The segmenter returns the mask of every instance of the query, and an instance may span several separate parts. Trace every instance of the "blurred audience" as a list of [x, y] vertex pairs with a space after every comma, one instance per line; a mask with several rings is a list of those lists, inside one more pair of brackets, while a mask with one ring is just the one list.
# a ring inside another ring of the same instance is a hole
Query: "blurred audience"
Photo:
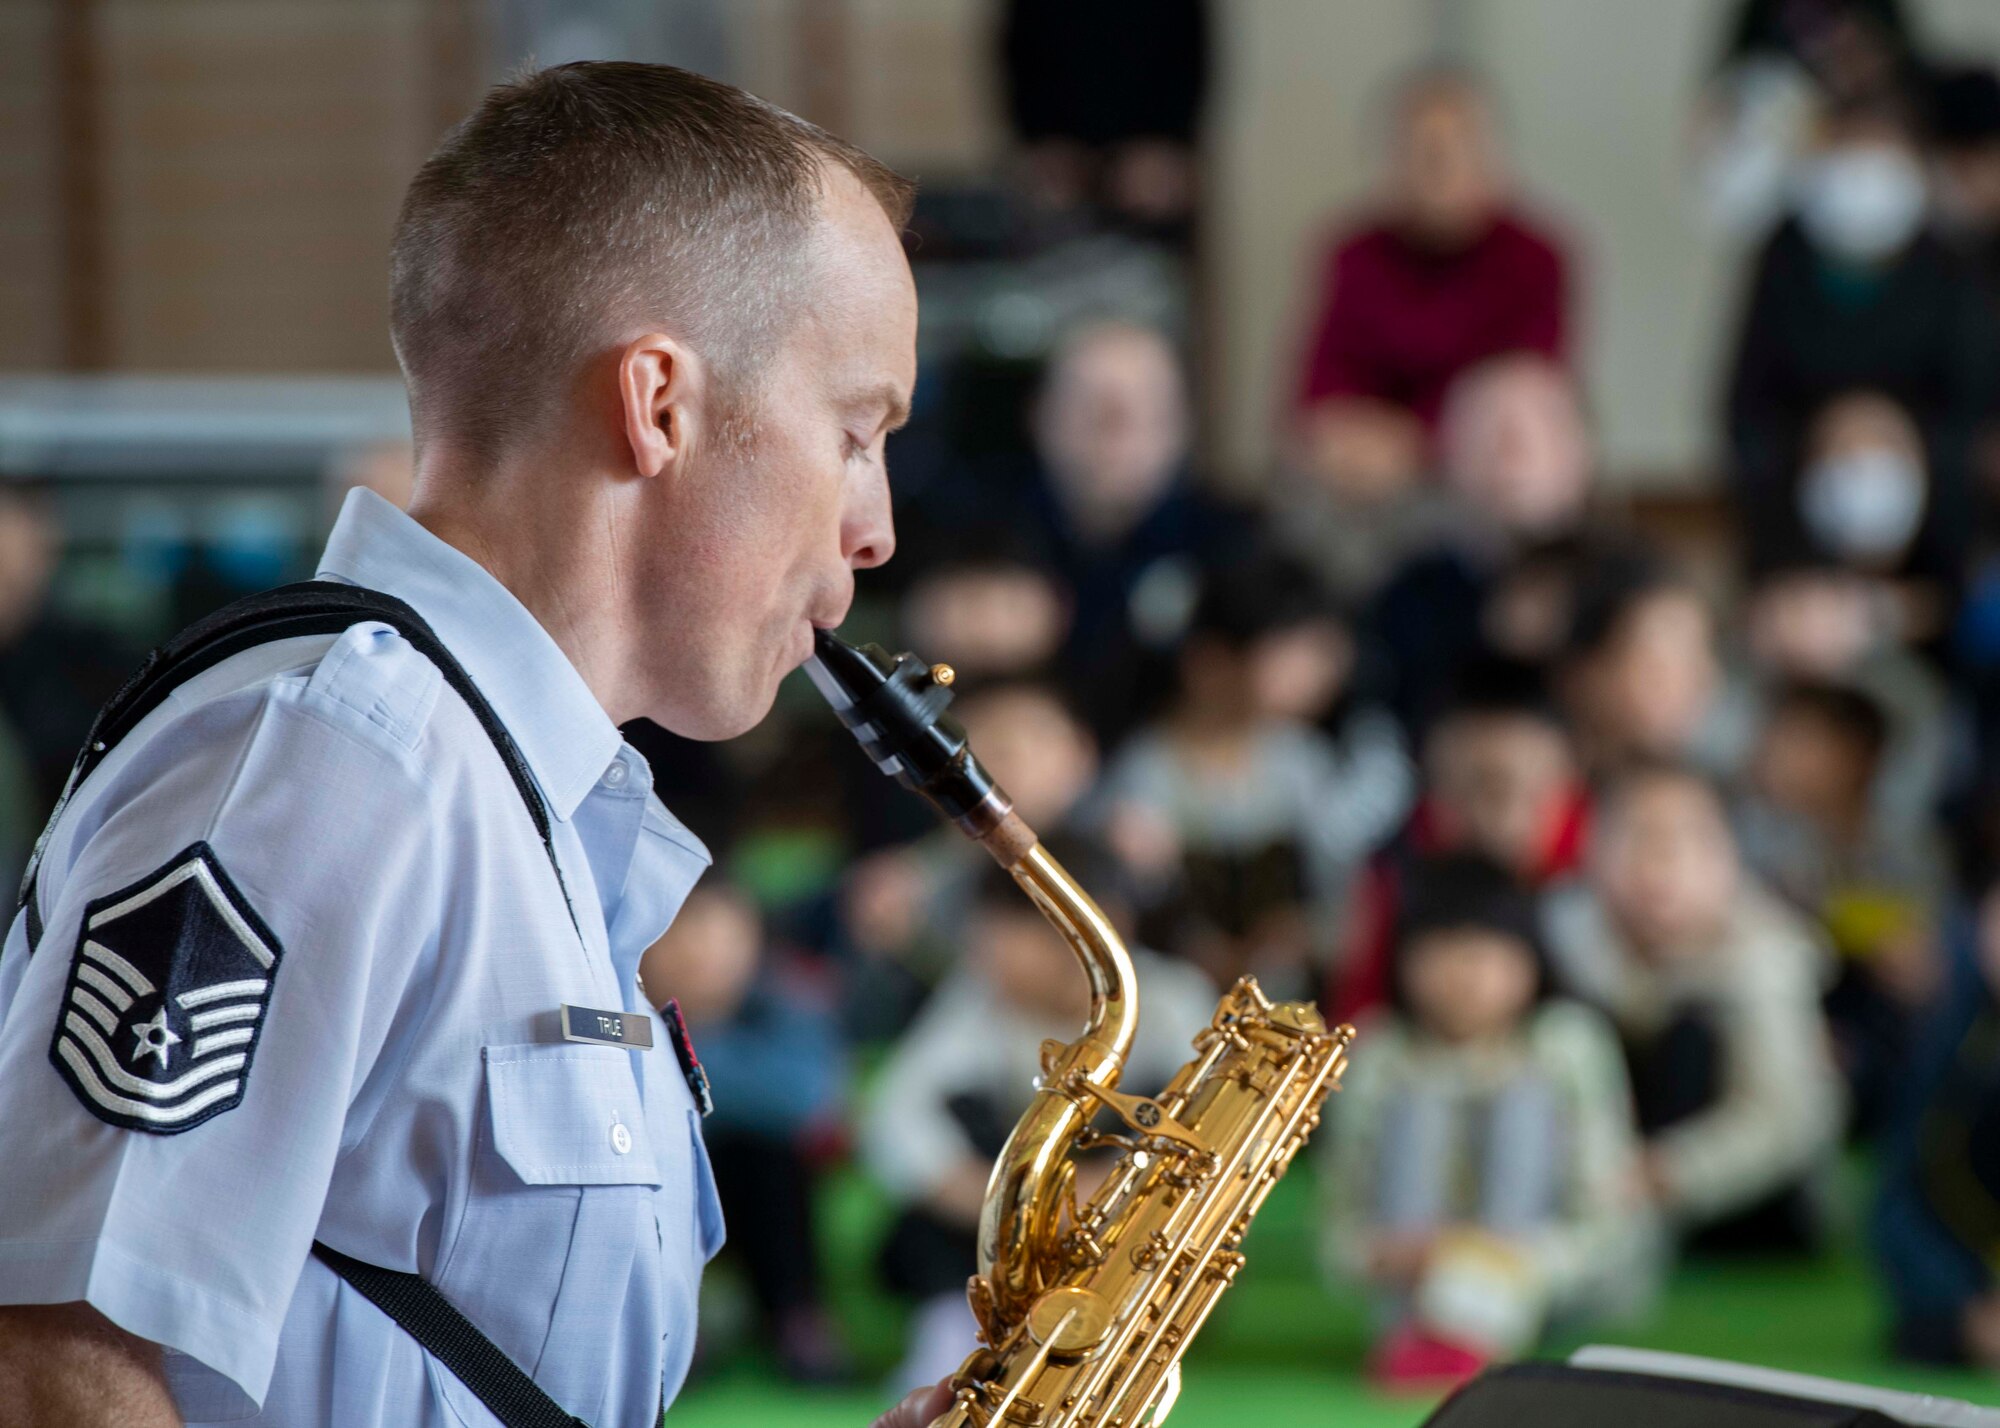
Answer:
[[1351, 643], [1302, 570], [1270, 561], [1219, 573], [1200, 599], [1180, 653], [1178, 693], [1165, 719], [1130, 738], [1110, 761], [1098, 799], [1107, 837], [1139, 882], [1151, 927], [1168, 948], [1194, 960], [1221, 986], [1252, 972], [1275, 994], [1308, 995], [1331, 942], [1351, 877], [1370, 849], [1401, 821], [1411, 796], [1411, 774], [1402, 739], [1384, 712], [1354, 710], [1338, 738], [1301, 721], [1288, 695], [1301, 639], [1334, 643], [1322, 671], [1343, 679]]
[[[900, 1031], [957, 961], [965, 904], [990, 858], [954, 827], [940, 827], [911, 842], [878, 851], [855, 863], [846, 876], [841, 897], [845, 941], [856, 957], [849, 992], [852, 1025], [872, 1039]], [[1019, 679], [973, 688], [953, 706], [983, 764], [1013, 800], [1015, 810], [1030, 827], [1045, 832], [1061, 829], [1097, 777], [1099, 758], [1095, 740], [1054, 685], [1034, 679]]]
[[1406, 914], [1410, 873], [1426, 860], [1453, 853], [1484, 858], [1533, 891], [1558, 886], [1578, 874], [1589, 828], [1589, 797], [1566, 730], [1538, 671], [1529, 666], [1491, 661], [1463, 670], [1454, 697], [1430, 727], [1423, 746], [1421, 795], [1404, 827], [1370, 862], [1349, 903], [1345, 948], [1329, 982], [1329, 1006], [1335, 1021], [1351, 1020], [1385, 1001], [1395, 934]]
[[1566, 645], [1556, 666], [1557, 685], [1585, 766], [1598, 777], [1638, 760], [1687, 760], [1723, 778], [1734, 774], [1747, 756], [1753, 714], [1727, 679], [1716, 646], [1715, 618], [1705, 597], [1680, 570], [1645, 552], [1618, 552], [1592, 564], [1577, 586]]
[[756, 1227], [755, 1233], [730, 1236], [727, 1252], [743, 1262], [761, 1319], [787, 1376], [807, 1383], [837, 1380], [848, 1373], [847, 1351], [828, 1318], [821, 1292], [814, 1197], [820, 1166], [842, 1141], [847, 1060], [829, 993], [770, 946], [760, 912], [739, 890], [714, 877], [692, 892], [669, 930], [648, 949], [639, 967], [642, 986], [655, 1006], [679, 1008], [716, 1092], [714, 1110], [703, 1122], [702, 1135], [726, 1222]]
[[1552, 949], [1562, 984], [1611, 1014], [1626, 1049], [1644, 1141], [1635, 1187], [1673, 1228], [1716, 1247], [1764, 1251], [1815, 1246], [1822, 1230], [1821, 1179], [1839, 1135], [1842, 1095], [1819, 1008], [1826, 961], [1808, 926], [1743, 868], [1720, 793], [1706, 778], [1684, 768], [1658, 764], [1630, 768], [1610, 782], [1600, 803], [1588, 886], [1551, 916]]
[[1384, 500], [1405, 489], [1425, 471], [1449, 384], [1461, 373], [1487, 358], [1518, 350], [1563, 358], [1570, 325], [1568, 263], [1561, 244], [1521, 213], [1505, 168], [1492, 100], [1477, 77], [1462, 70], [1427, 70], [1405, 81], [1394, 100], [1384, 192], [1376, 211], [1359, 219], [1332, 244], [1323, 267], [1318, 310], [1299, 387], [1296, 439], [1302, 464], [1338, 493], [1362, 502]]
[[1446, 400], [1439, 436], [1441, 472], [1451, 503], [1431, 544], [1412, 553], [1393, 571], [1375, 601], [1369, 625], [1377, 643], [1393, 651], [1393, 705], [1407, 728], [1420, 733], [1459, 669], [1486, 652], [1538, 662], [1553, 656], [1568, 630], [1574, 593], [1561, 567], [1585, 534], [1595, 455], [1578, 394], [1566, 370], [1545, 358], [1519, 354], [1490, 360], [1453, 382]]
[[1373, 1371], [1390, 1387], [1425, 1387], [1469, 1377], [1488, 1361], [1530, 1349], [1553, 1318], [1569, 1322], [1642, 1299], [1644, 1233], [1632, 1184], [1638, 1172], [1638, 1135], [1617, 1039], [1598, 1012], [1553, 996], [1534, 900], [1509, 869], [1469, 853], [1417, 864], [1398, 927], [1388, 1014], [1368, 1023], [1324, 1147], [1327, 1258], [1341, 1277], [1371, 1286], [1378, 1330]]
[[1826, 1001], [1835, 1047], [1850, 1086], [1855, 1128], [1869, 1136], [1881, 1130], [1899, 1093], [1920, 1012], [1933, 993], [1936, 976], [1935, 919], [1945, 894], [1946, 850], [1926, 819], [1898, 816], [1880, 797], [1889, 742], [1889, 723], [1880, 705], [1858, 689], [1800, 682], [1783, 689], [1769, 710], [1752, 767], [1752, 794], [1741, 816], [1746, 861], [1817, 923], [1838, 960], [1836, 978]]
[[1226, 562], [1248, 538], [1246, 520], [1202, 491], [1190, 467], [1192, 413], [1182, 361], [1162, 331], [1121, 321], [1087, 324], [1069, 334], [1050, 359], [1029, 417], [1034, 450], [1026, 469], [1005, 460], [974, 468], [949, 500], [951, 525], [1007, 532], [997, 537], [1047, 573], [1065, 599], [1069, 622], [1056, 667], [1070, 687], [1092, 689], [1087, 715], [1098, 737], [1108, 744], [1148, 715], [1171, 669], [1171, 651], [1183, 632], [1204, 568]]
[[1905, 567], [1949, 588], [1955, 584], [1967, 553], [1977, 448], [2000, 400], [2000, 307], [1977, 268], [1930, 229], [1924, 161], [1910, 105], [1896, 98], [1855, 102], [1826, 116], [1817, 150], [1801, 169], [1794, 212], [1773, 234], [1757, 260], [1729, 377], [1727, 418], [1736, 489], [1743, 506], [1753, 566], [1796, 544], [1801, 531], [1836, 555], [1870, 565]]

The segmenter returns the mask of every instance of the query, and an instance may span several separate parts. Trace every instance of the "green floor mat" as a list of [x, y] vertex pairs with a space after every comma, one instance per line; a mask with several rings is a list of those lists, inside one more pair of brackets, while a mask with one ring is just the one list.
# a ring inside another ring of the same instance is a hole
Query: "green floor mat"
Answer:
[[[1360, 1373], [1367, 1332], [1357, 1304], [1329, 1294], [1317, 1277], [1311, 1228], [1312, 1188], [1307, 1174], [1297, 1172], [1278, 1185], [1247, 1244], [1250, 1265], [1218, 1309], [1189, 1358], [1172, 1428], [1212, 1428], [1264, 1422], [1338, 1425], [1342, 1428], [1409, 1428], [1430, 1412], [1431, 1402], [1383, 1396], [1367, 1387]], [[1671, 1350], [2000, 1405], [2000, 1378], [1920, 1370], [1893, 1363], [1882, 1353], [1881, 1297], [1858, 1250], [1851, 1244], [1814, 1263], [1693, 1263], [1678, 1271], [1658, 1311], [1646, 1323], [1588, 1336], [1599, 1341]], [[864, 1427], [886, 1404], [878, 1390], [806, 1390], [786, 1386], [761, 1350], [719, 1352], [669, 1414], [677, 1428]], [[901, 1308], [873, 1287], [870, 1257], [890, 1211], [862, 1178], [844, 1174], [833, 1183], [823, 1205], [831, 1295], [836, 1316], [872, 1383], [900, 1352]], [[717, 1297], [731, 1295], [728, 1267], [715, 1270]], [[1575, 1345], [1567, 1342], [1550, 1346], [1559, 1355]]]

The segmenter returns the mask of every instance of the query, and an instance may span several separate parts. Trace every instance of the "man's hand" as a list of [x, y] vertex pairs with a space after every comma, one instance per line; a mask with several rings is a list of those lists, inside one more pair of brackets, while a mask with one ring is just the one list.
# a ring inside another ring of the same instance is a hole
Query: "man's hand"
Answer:
[[182, 1428], [182, 1422], [165, 1382], [159, 1348], [116, 1327], [87, 1303], [0, 1307], [0, 1428]]
[[925, 1428], [948, 1409], [952, 1401], [952, 1392], [947, 1381], [914, 1390], [895, 1407], [876, 1421], [872, 1428]]

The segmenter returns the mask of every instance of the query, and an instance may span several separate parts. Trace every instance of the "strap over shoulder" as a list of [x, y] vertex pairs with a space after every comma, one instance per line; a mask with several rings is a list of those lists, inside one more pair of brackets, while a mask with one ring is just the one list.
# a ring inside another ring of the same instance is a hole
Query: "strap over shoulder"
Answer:
[[554, 851], [550, 816], [521, 750], [469, 675], [413, 607], [387, 594], [338, 582], [316, 581], [292, 584], [245, 597], [209, 615], [155, 648], [98, 714], [56, 806], [35, 845], [22, 880], [17, 908], [26, 909], [29, 952], [39, 944], [43, 926], [36, 890], [43, 853], [72, 796], [117, 744], [182, 684], [243, 650], [294, 637], [339, 633], [360, 622], [373, 620], [390, 626], [436, 667], [446, 682], [471, 709], [507, 769], [533, 821], [575, 924], [575, 913]]

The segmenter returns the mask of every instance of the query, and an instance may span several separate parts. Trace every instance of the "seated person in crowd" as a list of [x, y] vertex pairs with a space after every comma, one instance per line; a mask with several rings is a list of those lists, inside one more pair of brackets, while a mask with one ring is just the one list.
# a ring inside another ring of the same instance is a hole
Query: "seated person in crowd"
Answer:
[[1843, 562], [1807, 553], [1764, 572], [1750, 590], [1740, 620], [1753, 677], [1763, 703], [1789, 683], [1836, 684], [1859, 691], [1877, 704], [1887, 721], [1887, 745], [1873, 795], [1877, 816], [1914, 825], [1932, 819], [1944, 786], [1951, 741], [1948, 691], [1940, 675], [1905, 644], [1904, 606], [1883, 583]]
[[804, 1382], [825, 1382], [847, 1374], [848, 1356], [824, 1307], [813, 1202], [821, 1164], [841, 1138], [847, 1078], [846, 1056], [831, 996], [810, 977], [772, 954], [759, 910], [739, 890], [713, 876], [690, 894], [671, 927], [641, 958], [641, 984], [656, 1007], [677, 1002], [709, 1077], [716, 1105], [701, 1129], [726, 1221], [756, 1230], [731, 1237], [727, 1253], [741, 1258], [762, 1321], [786, 1376]]
[[1183, 630], [1201, 567], [1234, 555], [1247, 529], [1244, 519], [1200, 492], [1189, 468], [1192, 417], [1181, 360], [1164, 332], [1120, 320], [1088, 324], [1068, 334], [1051, 358], [1029, 420], [1035, 453], [1029, 468], [981, 469], [956, 496], [951, 523], [1009, 524], [1019, 533], [1014, 541], [1057, 580], [1069, 603], [1070, 623], [1057, 666], [1064, 684], [1087, 694], [1086, 717], [1106, 747], [1146, 715], [1169, 677], [1170, 652]]
[[1930, 999], [1935, 978], [1934, 922], [1943, 897], [1947, 853], [1929, 821], [1886, 817], [1876, 795], [1890, 738], [1887, 717], [1867, 694], [1837, 685], [1797, 683], [1786, 686], [1773, 702], [1751, 764], [1751, 792], [1739, 813], [1745, 861], [1817, 924], [1837, 957], [1838, 971], [1825, 1005], [1854, 1103], [1856, 1129], [1867, 1134], [1880, 1129], [1901, 1086], [1919, 1011]]
[[1703, 594], [1676, 568], [1646, 553], [1615, 553], [1591, 564], [1578, 584], [1566, 646], [1556, 667], [1556, 686], [1585, 768], [1596, 779], [1638, 760], [1685, 760], [1721, 777], [1733, 776], [1747, 756], [1753, 711], [1727, 680], [1716, 649], [1715, 619]]
[[[1089, 1008], [1088, 986], [1074, 954], [1006, 872], [990, 862], [962, 910], [965, 956], [891, 1053], [863, 1115], [860, 1133], [866, 1163], [901, 1211], [883, 1249], [883, 1270], [891, 1288], [918, 1301], [905, 1359], [896, 1376], [898, 1390], [936, 1381], [954, 1370], [974, 1346], [975, 1325], [965, 1298], [966, 1278], [976, 1270], [976, 1229], [993, 1160], [1032, 1096], [1044, 1039], [1071, 1040], [1082, 1030]], [[1193, 1055], [1191, 1039], [1213, 1019], [1218, 992], [1193, 968], [1134, 947], [1132, 957], [1143, 1014], [1122, 1085], [1134, 1091], [1159, 1090]], [[1130, 902], [1122, 896], [1114, 863], [1091, 846], [1057, 836], [1046, 845], [1122, 930], [1130, 928]], [[1096, 1176], [1086, 1173], [1078, 1195], [1088, 1195]]]
[[1589, 819], [1589, 798], [1566, 730], [1536, 669], [1490, 660], [1464, 670], [1451, 703], [1431, 725], [1423, 746], [1421, 794], [1412, 814], [1394, 840], [1371, 859], [1350, 900], [1344, 949], [1330, 976], [1328, 1002], [1332, 1021], [1349, 1021], [1385, 1001], [1396, 930], [1405, 915], [1411, 870], [1425, 860], [1451, 852], [1477, 855], [1508, 871], [1527, 889], [1538, 890], [1561, 884], [1577, 874], [1585, 851]]
[[1799, 463], [1782, 488], [1780, 507], [1746, 510], [1752, 569], [1765, 570], [1805, 560], [1850, 568], [1873, 587], [1900, 644], [1922, 648], [1936, 645], [1948, 625], [1962, 579], [1963, 531], [1940, 545], [1935, 522], [1968, 518], [1938, 505], [1943, 495], [1932, 478], [1926, 444], [1910, 414], [1892, 398], [1877, 392], [1858, 391], [1839, 395], [1815, 412], [1805, 430]]
[[1632, 767], [1609, 784], [1598, 804], [1589, 887], [1548, 909], [1552, 951], [1561, 984], [1610, 1013], [1626, 1049], [1644, 1140], [1639, 1187], [1672, 1227], [1713, 1246], [1766, 1250], [1810, 1246], [1819, 1236], [1817, 1182], [1838, 1142], [1843, 1100], [1820, 1006], [1825, 961], [1808, 925], [1742, 867], [1721, 796], [1707, 779], [1691, 770], [1658, 764]]
[[1403, 743], [1387, 715], [1377, 711], [1351, 717], [1339, 742], [1269, 703], [1276, 682], [1264, 674], [1273, 659], [1285, 659], [1290, 634], [1332, 618], [1308, 574], [1280, 562], [1219, 571], [1202, 595], [1180, 655], [1180, 687], [1167, 717], [1128, 740], [1112, 759], [1093, 804], [1108, 837], [1136, 879], [1146, 904], [1148, 936], [1166, 950], [1193, 958], [1220, 986], [1253, 972], [1273, 995], [1306, 996], [1329, 947], [1350, 879], [1366, 854], [1405, 816], [1414, 783]]
[[1296, 435], [1300, 462], [1335, 490], [1357, 501], [1382, 500], [1407, 487], [1428, 465], [1431, 438], [1453, 379], [1485, 359], [1517, 350], [1564, 358], [1569, 324], [1567, 263], [1560, 244], [1519, 212], [1504, 168], [1492, 104], [1477, 79], [1460, 71], [1430, 69], [1405, 82], [1394, 104], [1387, 189], [1382, 206], [1334, 241], [1324, 263], [1317, 311], [1299, 387]]
[[[1933, 579], [1947, 579], [1960, 568], [1971, 526], [1974, 451], [2000, 400], [2000, 306], [1974, 266], [1928, 229], [1925, 172], [1907, 110], [1892, 101], [1870, 100], [1831, 114], [1819, 148], [1800, 177], [1796, 213], [1773, 234], [1758, 260], [1729, 378], [1727, 416], [1735, 484], [1749, 522], [1753, 553], [1779, 543], [1794, 526], [1795, 477], [1811, 465], [1809, 428], [1830, 402], [1854, 392], [1878, 393], [1906, 412], [1922, 439], [1928, 478], [1908, 563]], [[1908, 501], [1880, 477], [1871, 500], [1900, 503], [1899, 518], [1907, 518]]]
[[1390, 1011], [1368, 1024], [1321, 1147], [1327, 1188], [1326, 1259], [1339, 1279], [1371, 1285], [1378, 1328], [1374, 1372], [1393, 1387], [1468, 1377], [1488, 1361], [1528, 1351], [1552, 1317], [1574, 1321], [1597, 1309], [1628, 1308], [1644, 1281], [1645, 1239], [1632, 1186], [1638, 1162], [1632, 1100], [1615, 1035], [1598, 1012], [1551, 996], [1534, 899], [1507, 869], [1469, 854], [1417, 864], [1397, 935]]
[[1992, 1372], [2000, 1369], [2000, 1290], [1992, 1248], [2000, 1234], [2000, 883], [1988, 881], [1975, 915], [1959, 920], [1950, 970], [1901, 1080], [1902, 1096], [1882, 1149], [1880, 1192], [1872, 1220], [1874, 1248], [1892, 1297], [1892, 1347], [1904, 1357], [1931, 1364], [1967, 1364]]
[[1441, 469], [1450, 506], [1437, 537], [1395, 569], [1370, 610], [1370, 630], [1389, 662], [1395, 709], [1410, 730], [1419, 734], [1462, 666], [1482, 651], [1495, 650], [1521, 659], [1546, 658], [1568, 624], [1561, 592], [1548, 588], [1545, 553], [1580, 538], [1586, 525], [1595, 461], [1594, 445], [1574, 383], [1562, 368], [1543, 357], [1519, 354], [1491, 360], [1464, 375], [1450, 387], [1439, 437]]
[[[933, 989], [962, 958], [963, 908], [990, 858], [955, 827], [933, 827], [917, 840], [871, 853], [850, 869], [841, 896], [841, 933], [856, 962], [850, 976], [851, 1020], [864, 1040], [882, 1039], [901, 1032]], [[1097, 778], [1098, 750], [1089, 732], [1053, 683], [1033, 678], [1017, 678], [973, 687], [952, 706], [973, 747], [1030, 827], [1041, 830], [1061, 827]]]

